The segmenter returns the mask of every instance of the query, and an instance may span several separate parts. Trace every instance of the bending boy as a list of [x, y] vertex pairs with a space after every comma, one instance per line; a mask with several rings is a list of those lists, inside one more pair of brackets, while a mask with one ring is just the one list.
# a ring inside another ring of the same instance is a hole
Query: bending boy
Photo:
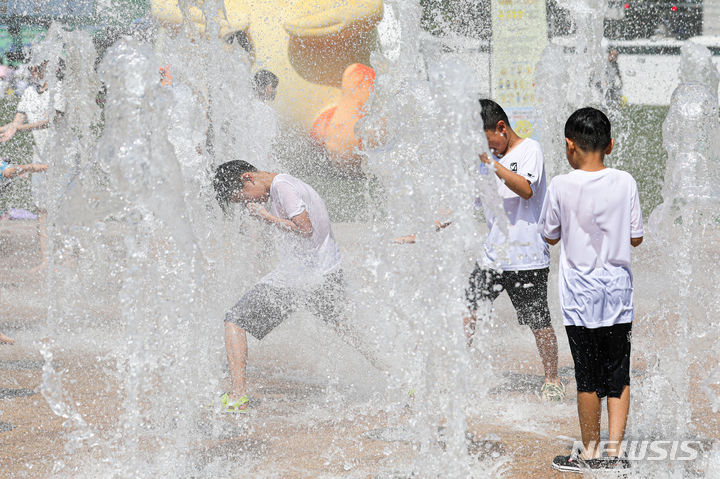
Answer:
[[[516, 311], [519, 323], [531, 327], [544, 368], [545, 382], [541, 390], [543, 399], [547, 401], [560, 401], [565, 398], [564, 387], [558, 378], [558, 357], [556, 336], [551, 324], [547, 298], [547, 284], [549, 269], [549, 249], [541, 237], [537, 227], [546, 190], [546, 185], [543, 154], [538, 142], [529, 138], [523, 139], [514, 132], [503, 109], [492, 100], [480, 100], [485, 133], [493, 156], [492, 160], [483, 154], [481, 159], [485, 164], [493, 163], [496, 171], [498, 192], [502, 199], [508, 222], [507, 237], [502, 231], [496, 217], [485, 207], [485, 215], [490, 231], [484, 245], [484, 251], [471, 274], [466, 294], [470, 315], [464, 319], [469, 343], [474, 333], [479, 304], [493, 302], [503, 290], [507, 292]], [[503, 245], [507, 245], [507, 255], [501, 255]]]
[[[346, 328], [342, 320], [345, 285], [340, 254], [333, 233], [327, 209], [323, 201], [314, 189], [300, 180], [289, 175], [255, 170], [248, 162], [235, 160], [220, 165], [215, 173], [214, 186], [218, 200], [225, 210], [228, 203], [244, 203], [253, 215], [276, 227], [279, 231], [278, 246], [282, 253], [278, 267], [247, 292], [225, 317], [225, 339], [232, 389], [221, 397], [226, 412], [244, 412], [248, 403], [246, 387], [247, 331], [259, 340], [263, 338], [298, 308], [306, 308], [343, 333], [342, 338], [356, 347], [358, 340]], [[271, 201], [269, 211], [261, 204]], [[360, 351], [373, 362], [367, 355], [367, 350]]]
[[[598, 110], [588, 107], [575, 111], [566, 122], [565, 129], [567, 158], [574, 171], [554, 178], [549, 187], [542, 214], [542, 234], [551, 245], [561, 242], [559, 289], [563, 318], [575, 366], [579, 420], [584, 450], [580, 455], [556, 456], [551, 466], [559, 471], [580, 472], [584, 469], [628, 468], [627, 460], [619, 458], [629, 409], [631, 333], [633, 314], [633, 285], [630, 264], [630, 248], [642, 242], [644, 233], [637, 184], [629, 173], [604, 166], [604, 156], [611, 153], [614, 143], [608, 118]], [[607, 395], [609, 443], [606, 451], [599, 450], [600, 433], [601, 399]], [[608, 458], [601, 458], [603, 452], [607, 452]]]

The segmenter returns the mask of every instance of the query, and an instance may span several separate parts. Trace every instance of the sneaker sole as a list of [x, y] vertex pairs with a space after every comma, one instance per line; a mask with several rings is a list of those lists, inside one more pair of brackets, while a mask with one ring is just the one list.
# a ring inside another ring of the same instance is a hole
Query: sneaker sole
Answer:
[[554, 463], [551, 463], [551, 467], [556, 470], [561, 472], [572, 473], [581, 474], [584, 472], [583, 471], [577, 468], [573, 468], [568, 466], [561, 466]]

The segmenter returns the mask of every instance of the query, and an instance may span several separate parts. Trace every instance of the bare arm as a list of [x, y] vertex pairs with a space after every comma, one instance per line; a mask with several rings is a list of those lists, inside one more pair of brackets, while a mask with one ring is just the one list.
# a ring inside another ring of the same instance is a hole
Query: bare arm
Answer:
[[36, 129], [47, 128], [50, 123], [49, 119], [46, 119], [31, 123], [25, 123], [18, 125], [17, 130], [22, 131]]
[[297, 234], [303, 237], [311, 237], [313, 233], [313, 228], [307, 210], [295, 216], [290, 220], [280, 218], [269, 213], [263, 206], [256, 203], [252, 203], [248, 205], [251, 214], [260, 218], [267, 222], [287, 231]]
[[[416, 233], [395, 238], [392, 243], [401, 244], [415, 244], [417, 237]], [[434, 221], [435, 227], [435, 231], [438, 232], [452, 224], [451, 220], [447, 222], [441, 222], [437, 220]]]
[[8, 141], [13, 138], [15, 134], [18, 130], [20, 126], [24, 123], [26, 119], [25, 113], [17, 112], [12, 122], [2, 127], [2, 134], [0, 137], [0, 142], [4, 142]]
[[522, 176], [509, 170], [495, 160], [490, 160], [486, 153], [482, 153], [480, 157], [483, 162], [488, 164], [493, 163], [495, 167], [497, 176], [504, 181], [505, 185], [512, 191], [525, 200], [529, 199], [534, 195], [529, 181]]
[[[18, 115], [23, 115], [23, 120], [16, 124], [16, 131], [24, 131], [36, 129], [43, 129], [48, 128], [51, 123], [50, 119], [47, 117], [44, 119], [36, 122], [30, 123], [24, 123], [26, 117], [23, 113], [18, 113]], [[56, 111], [55, 119], [61, 117], [65, 114], [59, 111]]]
[[639, 237], [635, 238], [631, 238], [630, 243], [631, 241], [631, 246], [635, 247], [639, 246], [642, 242], [643, 241], [643, 237]]
[[12, 178], [28, 172], [33, 173], [38, 173], [46, 171], [50, 165], [44, 164], [27, 164], [25, 165], [20, 165], [10, 166], [5, 168], [2, 173], [3, 177], [8, 178]]

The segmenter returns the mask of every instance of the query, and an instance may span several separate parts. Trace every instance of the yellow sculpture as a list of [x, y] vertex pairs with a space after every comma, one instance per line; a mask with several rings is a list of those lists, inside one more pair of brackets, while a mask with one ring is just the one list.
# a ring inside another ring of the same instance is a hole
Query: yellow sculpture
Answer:
[[[224, 37], [243, 30], [251, 42], [255, 69], [268, 69], [279, 77], [280, 83], [274, 105], [278, 111], [300, 126], [322, 144], [336, 163], [346, 165], [353, 164], [356, 159], [354, 152], [361, 144], [354, 134], [354, 126], [363, 113], [363, 106], [373, 88], [375, 73], [369, 66], [369, 57], [377, 42], [376, 26], [383, 19], [383, 0], [224, 0], [224, 11], [218, 12], [220, 23], [220, 35]], [[176, 0], [153, 0], [153, 14], [163, 25], [181, 25], [183, 18]], [[188, 19], [204, 29], [205, 22], [201, 11], [193, 7], [186, 12]]]

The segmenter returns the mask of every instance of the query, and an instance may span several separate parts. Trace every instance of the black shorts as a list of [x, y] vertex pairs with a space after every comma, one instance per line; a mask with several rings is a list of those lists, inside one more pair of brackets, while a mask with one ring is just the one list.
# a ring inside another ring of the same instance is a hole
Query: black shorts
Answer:
[[606, 396], [615, 398], [620, 397], [624, 387], [630, 385], [630, 370], [631, 334], [632, 322], [610, 326], [590, 329], [582, 326], [565, 326], [575, 367], [575, 374], [578, 392], [596, 392], [599, 398]]
[[494, 301], [503, 290], [507, 292], [516, 311], [519, 324], [528, 326], [534, 330], [547, 328], [551, 326], [550, 315], [547, 299], [547, 287], [549, 268], [519, 271], [499, 271], [482, 269], [477, 263], [470, 276], [468, 287], [465, 292], [469, 309], [476, 312], [479, 301]]
[[226, 315], [224, 321], [233, 323], [243, 328], [257, 339], [262, 339], [296, 310], [302, 308], [307, 309], [323, 320], [330, 323], [339, 323], [344, 310], [345, 286], [343, 271], [339, 271], [326, 275], [322, 284], [306, 290], [279, 287], [265, 283], [259, 283], [246, 293]]

